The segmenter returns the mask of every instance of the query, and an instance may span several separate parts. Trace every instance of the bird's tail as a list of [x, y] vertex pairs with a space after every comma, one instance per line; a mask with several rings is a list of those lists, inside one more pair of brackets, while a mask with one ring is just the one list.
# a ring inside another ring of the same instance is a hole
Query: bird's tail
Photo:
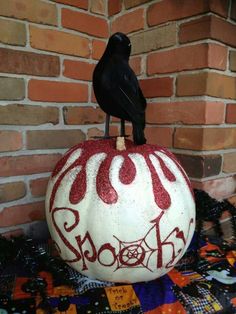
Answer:
[[133, 140], [136, 145], [141, 145], [146, 143], [146, 139], [144, 135], [144, 129], [143, 124], [134, 124], [133, 122]]

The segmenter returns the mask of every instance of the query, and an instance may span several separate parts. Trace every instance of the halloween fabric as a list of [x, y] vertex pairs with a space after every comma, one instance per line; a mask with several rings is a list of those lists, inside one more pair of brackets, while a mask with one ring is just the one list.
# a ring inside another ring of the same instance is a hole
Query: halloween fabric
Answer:
[[[28, 314], [32, 313], [41, 314], [48, 313], [79, 314], [113, 314], [118, 313], [123, 314], [127, 313], [136, 314], [154, 314], [169, 313], [180, 314], [191, 313], [195, 314], [212, 313], [236, 313], [236, 250], [224, 250], [215, 244], [218, 241], [210, 240], [202, 241], [198, 254], [196, 254], [196, 242], [194, 238], [187, 252], [178, 265], [166, 275], [153, 281], [133, 284], [115, 284], [93, 280], [83, 276], [66, 266], [67, 277], [72, 278], [74, 283], [71, 287], [67, 281], [64, 285], [61, 278], [55, 278], [54, 272], [40, 270], [36, 276], [32, 277], [32, 272], [26, 272], [24, 265], [27, 260], [15, 263], [8, 263], [1, 272], [0, 279], [0, 314]], [[43, 249], [51, 252], [51, 245], [38, 244], [39, 251]], [[41, 269], [45, 268], [41, 264]]]

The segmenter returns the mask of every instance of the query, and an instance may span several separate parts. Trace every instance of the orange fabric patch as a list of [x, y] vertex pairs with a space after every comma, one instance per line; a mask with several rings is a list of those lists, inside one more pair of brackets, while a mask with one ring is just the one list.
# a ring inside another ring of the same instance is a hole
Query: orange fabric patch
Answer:
[[66, 296], [74, 296], [76, 293], [74, 289], [67, 286], [57, 286], [59, 287], [54, 287], [53, 291], [51, 296], [53, 297]]
[[110, 307], [112, 311], [116, 311], [127, 310], [135, 306], [140, 306], [140, 303], [131, 285], [126, 285], [128, 286], [123, 286], [109, 287], [105, 288], [105, 290], [109, 303]]
[[207, 243], [206, 245], [200, 248], [200, 256], [205, 259], [211, 263], [213, 263], [221, 261], [225, 259], [225, 258], [220, 257], [208, 256], [208, 253], [212, 251], [218, 251], [219, 253], [223, 253], [222, 252], [217, 245], [211, 244], [212, 243]]
[[189, 278], [185, 276], [184, 276], [179, 272], [175, 269], [172, 269], [168, 274], [168, 275], [173, 282], [180, 287], [184, 287], [185, 286], [191, 282]]
[[235, 307], [236, 305], [236, 297], [232, 299], [231, 298], [231, 302]]
[[30, 278], [20, 277], [18, 278], [16, 278], [15, 285], [13, 293], [13, 297], [12, 298], [13, 300], [20, 299], [25, 299], [30, 298], [32, 297], [30, 293], [26, 293], [21, 289], [22, 285], [28, 281], [29, 279]]
[[233, 267], [236, 261], [236, 251], [231, 251], [229, 252], [228, 252], [226, 257], [229, 263], [230, 263]]

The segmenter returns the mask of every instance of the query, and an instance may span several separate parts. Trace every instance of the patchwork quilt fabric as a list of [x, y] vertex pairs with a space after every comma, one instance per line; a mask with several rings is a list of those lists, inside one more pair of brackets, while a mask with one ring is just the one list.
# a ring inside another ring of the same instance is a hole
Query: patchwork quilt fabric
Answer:
[[[208, 240], [202, 243], [198, 252], [193, 243], [178, 265], [166, 275], [153, 281], [130, 284], [115, 284], [93, 280], [83, 276], [66, 266], [70, 276], [76, 284], [71, 287], [64, 283], [57, 284], [49, 271], [40, 271], [34, 279], [26, 272], [22, 264], [8, 264], [0, 275], [0, 314], [28, 314], [32, 313], [41, 314], [47, 313], [80, 314], [113, 314], [117, 313], [148, 314], [182, 314], [189, 313], [193, 314], [216, 313], [236, 313], [236, 250], [225, 250]], [[41, 287], [44, 292], [38, 293]], [[46, 246], [49, 251], [50, 246]]]

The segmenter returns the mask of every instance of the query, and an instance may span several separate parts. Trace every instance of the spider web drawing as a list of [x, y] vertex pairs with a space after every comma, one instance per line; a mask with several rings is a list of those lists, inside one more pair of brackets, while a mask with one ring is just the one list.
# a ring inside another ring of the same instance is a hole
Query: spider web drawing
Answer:
[[153, 272], [149, 267], [149, 265], [150, 259], [153, 254], [159, 250], [156, 248], [154, 249], [149, 246], [146, 240], [146, 239], [149, 234], [156, 226], [154, 225], [146, 234], [144, 237], [138, 240], [129, 242], [125, 241], [122, 241], [115, 236], [113, 237], [116, 238], [119, 243], [119, 251], [117, 255], [117, 263], [118, 263], [117, 267], [115, 271], [122, 268], [145, 268], [150, 271]]

